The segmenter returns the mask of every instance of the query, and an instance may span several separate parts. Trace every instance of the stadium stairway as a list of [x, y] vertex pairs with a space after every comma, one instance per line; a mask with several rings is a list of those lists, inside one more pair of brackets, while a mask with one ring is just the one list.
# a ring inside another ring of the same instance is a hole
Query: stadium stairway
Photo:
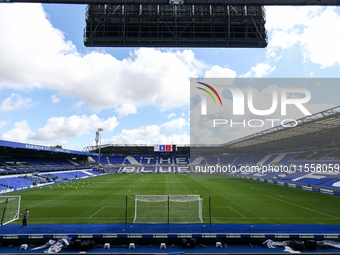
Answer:
[[327, 188], [327, 184], [333, 182], [335, 183], [337, 180], [340, 180], [340, 177], [339, 177], [332, 179], [324, 182], [318, 185], [322, 186], [326, 186]]
[[238, 158], [238, 156], [236, 157], [235, 158], [232, 162], [231, 165], [234, 165], [235, 162]]
[[275, 157], [273, 161], [268, 164], [275, 162], [279, 162], [289, 153], [279, 153], [281, 154], [277, 155], [276, 159]]
[[127, 159], [132, 165], [139, 165], [140, 164], [135, 158], [131, 156], [127, 156], [125, 160], [126, 163]]
[[70, 159], [66, 159], [70, 164], [76, 166], [80, 166], [80, 164]]
[[270, 165], [278, 155], [276, 154], [272, 155], [262, 164], [265, 165]]
[[328, 183], [336, 180], [340, 178], [339, 177], [335, 177], [335, 178], [327, 180], [319, 184], [320, 185], [327, 184]]
[[267, 155], [258, 162], [257, 165], [263, 165], [265, 161], [266, 162], [272, 155], [273, 154], [269, 154]]
[[206, 163], [205, 164], [205, 160], [203, 156], [199, 156], [195, 158], [191, 163], [193, 165], [197, 165], [202, 164], [202, 160], [204, 163], [205, 165]]
[[297, 178], [301, 176], [307, 174], [303, 172], [301, 172], [295, 171], [297, 172], [292, 172], [280, 173], [280, 176], [282, 177], [278, 177], [278, 176], [275, 178], [282, 180], [288, 180], [293, 178]]

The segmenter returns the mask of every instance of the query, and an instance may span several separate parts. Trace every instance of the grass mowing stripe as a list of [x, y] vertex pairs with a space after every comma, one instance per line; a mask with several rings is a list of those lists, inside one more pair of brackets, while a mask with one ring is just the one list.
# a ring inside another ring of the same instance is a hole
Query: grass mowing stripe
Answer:
[[325, 213], [309, 208], [290, 202], [277, 198], [267, 195], [264, 195], [273, 199], [275, 199], [289, 204], [305, 209], [315, 212], [316, 212], [320, 214], [322, 214], [336, 219], [340, 219], [339, 218]]
[[[30, 217], [30, 219], [48, 220], [52, 219], [61, 220], [70, 220], [70, 219], [74, 220], [76, 218], [44, 218]], [[100, 217], [96, 216], [98, 217], [92, 217], [92, 219], [113, 219], [117, 218], [122, 219], [126, 217], [123, 217], [118, 216], [104, 217]], [[292, 220], [290, 219], [297, 220], [303, 220], [306, 218], [296, 218], [278, 217], [270, 217], [266, 219], [283, 219]], [[215, 217], [215, 218], [234, 219], [244, 219], [244, 217], [235, 217], [223, 216]], [[326, 219], [329, 220], [329, 218], [308, 218], [311, 220], [317, 220], [322, 219], [322, 220]], [[259, 218], [257, 217], [246, 217], [247, 219], [251, 219], [255, 220]], [[90, 219], [87, 217], [77, 217], [77, 219], [85, 219], [83, 220]], [[336, 221], [338, 220], [336, 219], [330, 219]]]
[[[104, 223], [124, 223], [126, 196], [134, 197], [128, 199], [128, 223], [132, 223], [134, 217], [135, 195], [199, 195], [203, 198], [210, 196], [212, 209], [212, 223], [246, 223], [257, 224], [261, 223], [280, 224], [339, 224], [340, 215], [339, 204], [339, 197], [316, 193], [238, 178], [192, 178], [187, 174], [113, 174], [95, 177], [84, 180], [74, 181], [52, 185], [52, 189], [48, 186], [40, 188], [30, 189], [14, 192], [13, 195], [22, 195], [21, 208], [30, 208], [30, 224], [60, 224], [65, 223], [69, 224]], [[208, 207], [208, 198], [202, 201], [204, 223], [209, 222]]]
[[37, 207], [39, 205], [44, 204], [44, 203], [53, 201], [59, 199], [63, 197], [70, 196], [68, 194], [61, 196], [53, 198], [54, 199], [46, 200], [36, 204], [30, 205], [30, 207]]
[[236, 205], [246, 211], [247, 211], [252, 214], [255, 215], [260, 219], [268, 223], [271, 223], [269, 221], [260, 216], [259, 216], [252, 212], [246, 209], [242, 206], [240, 206], [240, 205], [235, 203], [235, 205]]
[[[235, 192], [235, 188], [233, 188], [233, 185], [229, 186], [230, 187], [226, 186], [225, 180], [231, 180], [228, 178], [206, 178], [208, 179], [201, 178], [196, 179], [201, 182], [203, 181], [205, 186], [208, 185], [213, 188], [216, 189], [220, 190], [224, 192], [227, 190], [231, 191], [227, 193], [218, 192], [214, 192], [216, 196], [218, 196], [220, 200], [221, 201], [225, 200], [234, 205], [235, 206], [240, 208], [246, 212], [250, 213], [250, 215], [252, 215], [256, 216], [260, 219], [265, 222], [269, 222], [267, 220], [262, 217], [257, 215], [253, 212], [249, 210], [248, 210], [242, 206], [236, 201], [243, 201], [238, 199], [230, 199], [230, 195], [244, 196], [244, 194], [231, 194]], [[215, 212], [214, 207], [215, 209], [215, 205], [212, 205], [212, 210]], [[214, 215], [214, 219], [216, 216], [217, 218], [216, 213], [211, 213]], [[214, 198], [214, 202], [215, 200], [217, 198]], [[217, 211], [220, 212], [220, 210]]]

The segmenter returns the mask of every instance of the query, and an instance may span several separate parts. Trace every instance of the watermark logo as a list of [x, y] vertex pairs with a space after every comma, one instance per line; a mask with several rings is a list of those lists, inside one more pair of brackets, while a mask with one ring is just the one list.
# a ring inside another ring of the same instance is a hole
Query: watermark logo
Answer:
[[[233, 115], [245, 115], [245, 106], [247, 106], [250, 112], [255, 115], [262, 116], [267, 116], [273, 114], [279, 106], [281, 110], [281, 116], [287, 115], [287, 105], [294, 105], [306, 116], [312, 115], [308, 110], [303, 104], [308, 103], [311, 98], [311, 93], [305, 88], [273, 88], [271, 92], [272, 100], [272, 104], [270, 108], [264, 110], [256, 109], [254, 105], [254, 99], [253, 88], [248, 88], [244, 91], [234, 85], [230, 84], [226, 84], [220, 87], [227, 89], [231, 92], [233, 100]], [[201, 115], [207, 115], [206, 93], [201, 96]], [[212, 86], [201, 82], [197, 83], [204, 85], [214, 92], [217, 96], [220, 101], [222, 107], [222, 101], [218, 93]], [[304, 98], [289, 98], [288, 95], [293, 93], [297, 93], [304, 94]], [[216, 101], [212, 94], [208, 90], [198, 87], [197, 88], [202, 90], [211, 96], [217, 106]], [[247, 105], [245, 103], [247, 97]]]
[[[207, 101], [206, 94], [205, 94], [201, 96], [202, 111], [202, 115], [206, 115], [207, 111]], [[196, 82], [198, 83], [204, 86], [205, 86], [211, 90], [217, 97], [218, 98], [221, 105], [222, 107], [222, 101], [219, 95], [215, 89], [211, 86], [205, 83], [200, 82]], [[211, 92], [206, 89], [200, 87], [196, 87], [199, 89], [207, 93], [213, 100], [216, 106], [217, 106], [216, 100], [215, 99]]]
[[[200, 124], [196, 123], [196, 132], [204, 127], [208, 128], [212, 131], [211, 135], [217, 138], [217, 132], [227, 132], [226, 127], [235, 128], [231, 131], [246, 132], [253, 132], [254, 130], [267, 129], [279, 126], [288, 127], [294, 127], [298, 125], [297, 119], [312, 115], [311, 110], [311, 92], [314, 89], [307, 83], [302, 80], [290, 79], [247, 79], [242, 78], [230, 79], [208, 78], [199, 80], [192, 80], [191, 92], [192, 98], [191, 105], [193, 110], [192, 114], [202, 121]], [[220, 127], [218, 131], [213, 128]]]

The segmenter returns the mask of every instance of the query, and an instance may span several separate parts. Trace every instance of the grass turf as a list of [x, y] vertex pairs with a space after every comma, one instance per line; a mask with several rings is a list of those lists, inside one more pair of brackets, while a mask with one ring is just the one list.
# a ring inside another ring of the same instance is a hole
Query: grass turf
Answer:
[[[200, 195], [203, 199], [203, 219], [205, 223], [209, 223], [208, 195], [211, 199], [211, 209], [212, 223], [234, 223], [269, 224], [340, 224], [339, 197], [322, 194], [237, 178], [228, 178], [221, 176], [214, 178], [204, 178], [186, 174], [112, 174], [54, 185], [11, 193], [10, 195], [21, 195], [21, 214], [26, 207], [30, 209], [29, 224], [96, 223], [125, 223], [126, 195], [133, 197], [137, 195]], [[128, 198], [128, 223], [132, 223], [134, 215], [134, 202], [133, 198]], [[16, 220], [13, 224], [19, 224], [21, 220]]]

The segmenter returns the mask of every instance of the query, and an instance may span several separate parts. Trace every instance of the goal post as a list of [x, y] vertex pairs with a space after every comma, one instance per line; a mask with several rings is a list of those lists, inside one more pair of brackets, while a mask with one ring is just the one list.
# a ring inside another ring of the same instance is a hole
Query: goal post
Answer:
[[202, 198], [198, 195], [136, 195], [135, 200], [135, 211], [133, 223], [199, 223], [203, 223], [202, 214]]
[[0, 221], [0, 226], [2, 226], [18, 219], [19, 218], [20, 204], [21, 200], [21, 196], [0, 196], [0, 217], [1, 223]]

